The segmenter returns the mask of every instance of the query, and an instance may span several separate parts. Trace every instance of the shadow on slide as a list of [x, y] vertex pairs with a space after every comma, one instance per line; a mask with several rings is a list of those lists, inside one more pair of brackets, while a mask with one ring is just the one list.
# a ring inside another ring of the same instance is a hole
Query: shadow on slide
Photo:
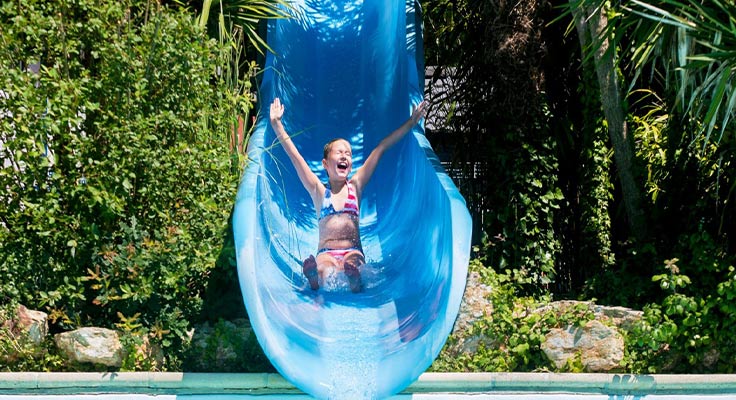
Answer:
[[420, 18], [412, 0], [299, 0], [293, 3], [299, 14], [293, 19], [270, 22], [267, 39], [275, 54], [269, 54], [260, 94], [260, 118], [249, 142], [248, 162], [235, 203], [234, 228], [239, 278], [248, 314], [261, 346], [277, 370], [294, 385], [314, 397], [336, 399], [382, 398], [399, 392], [419, 377], [437, 356], [451, 330], [459, 308], [465, 284], [470, 250], [471, 220], [463, 198], [444, 171], [419, 126], [386, 153], [364, 191], [361, 206], [361, 234], [367, 263], [362, 276], [367, 290], [355, 295], [336, 282], [334, 290], [310, 291], [301, 272], [301, 261], [317, 250], [317, 220], [312, 202], [268, 123], [269, 103], [278, 96], [287, 108], [282, 122], [300, 151], [323, 181], [327, 179], [321, 167], [322, 147], [332, 137], [344, 137], [352, 143], [354, 171], [378, 142], [409, 117], [412, 106], [421, 102], [424, 83]]

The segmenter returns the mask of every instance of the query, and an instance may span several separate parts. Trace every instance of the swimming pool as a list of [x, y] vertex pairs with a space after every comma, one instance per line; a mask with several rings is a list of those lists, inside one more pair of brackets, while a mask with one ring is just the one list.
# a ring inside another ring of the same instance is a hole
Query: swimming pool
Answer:
[[[549, 400], [691, 400], [695, 399], [716, 400], [736, 399], [736, 375], [656, 375], [598, 374], [517, 373], [425, 373], [405, 391], [389, 398], [394, 399], [522, 400], [544, 399]], [[110, 373], [0, 373], [0, 400], [28, 399], [33, 400], [203, 400], [284, 399], [288, 400], [311, 399], [277, 374], [255, 374], [114, 372]]]

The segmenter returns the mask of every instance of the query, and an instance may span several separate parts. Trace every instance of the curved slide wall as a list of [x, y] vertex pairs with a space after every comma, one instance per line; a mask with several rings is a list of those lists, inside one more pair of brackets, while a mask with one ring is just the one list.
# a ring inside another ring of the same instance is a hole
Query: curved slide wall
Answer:
[[251, 323], [263, 349], [277, 370], [297, 387], [318, 398], [344, 399], [383, 398], [404, 389], [431, 365], [451, 331], [462, 298], [470, 252], [471, 220], [463, 199], [438, 162], [419, 126], [385, 154], [364, 192], [361, 204], [361, 229], [367, 265], [363, 274], [366, 290], [358, 294], [349, 293], [338, 281], [332, 290], [309, 290], [301, 272], [301, 261], [317, 250], [317, 219], [311, 201], [268, 123], [268, 106], [278, 96], [287, 107], [282, 121], [302, 154], [324, 182], [327, 178], [321, 168], [322, 147], [332, 137], [345, 137], [353, 145], [354, 171], [379, 141], [408, 118], [412, 107], [421, 101], [424, 79], [421, 58], [421, 37], [412, 0], [310, 1], [300, 0], [293, 3], [299, 14], [294, 19], [271, 21], [267, 39], [275, 54], [268, 54], [260, 94], [261, 114], [249, 142], [248, 163], [238, 191], [233, 221], [240, 283]]

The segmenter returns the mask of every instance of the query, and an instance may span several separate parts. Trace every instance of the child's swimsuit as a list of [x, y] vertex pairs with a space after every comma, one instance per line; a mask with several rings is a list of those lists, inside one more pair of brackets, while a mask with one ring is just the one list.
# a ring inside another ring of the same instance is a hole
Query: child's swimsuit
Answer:
[[352, 247], [344, 249], [335, 249], [325, 248], [321, 249], [317, 252], [317, 256], [325, 253], [333, 257], [337, 262], [342, 262], [347, 254], [354, 251], [358, 251], [362, 254], [362, 249], [355, 247]]
[[[343, 209], [339, 211], [336, 211], [331, 201], [332, 196], [329, 183], [327, 184], [322, 206], [320, 212], [319, 220], [331, 215], [346, 213], [359, 217], [359, 208], [355, 191], [353, 186], [349, 181], [347, 182], [348, 194]], [[323, 248], [318, 251], [317, 255], [327, 253], [338, 261], [342, 261], [349, 252], [356, 251], [362, 252], [362, 247], [349, 247], [351, 248], [339, 249]]]
[[359, 217], [359, 209], [357, 201], [357, 197], [353, 186], [349, 181], [347, 182], [348, 194], [343, 209], [339, 211], [335, 210], [330, 198], [332, 197], [329, 182], [326, 186], [325, 194], [320, 212], [319, 221], [327, 216], [342, 213], [348, 213]]

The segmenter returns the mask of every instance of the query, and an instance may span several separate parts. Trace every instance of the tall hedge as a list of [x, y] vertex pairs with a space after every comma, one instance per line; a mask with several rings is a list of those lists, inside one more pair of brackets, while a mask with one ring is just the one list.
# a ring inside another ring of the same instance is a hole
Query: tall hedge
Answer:
[[207, 37], [185, 10], [170, 9], [147, 1], [90, 0], [58, 1], [23, 0], [3, 3], [0, 9], [0, 160], [0, 305], [17, 302], [50, 312], [52, 332], [93, 324], [147, 335], [165, 348], [179, 342], [201, 309], [205, 285], [223, 245], [238, 178], [238, 160], [229, 149], [229, 139], [237, 104], [249, 95], [230, 88], [218, 74], [228, 61], [226, 49]]

